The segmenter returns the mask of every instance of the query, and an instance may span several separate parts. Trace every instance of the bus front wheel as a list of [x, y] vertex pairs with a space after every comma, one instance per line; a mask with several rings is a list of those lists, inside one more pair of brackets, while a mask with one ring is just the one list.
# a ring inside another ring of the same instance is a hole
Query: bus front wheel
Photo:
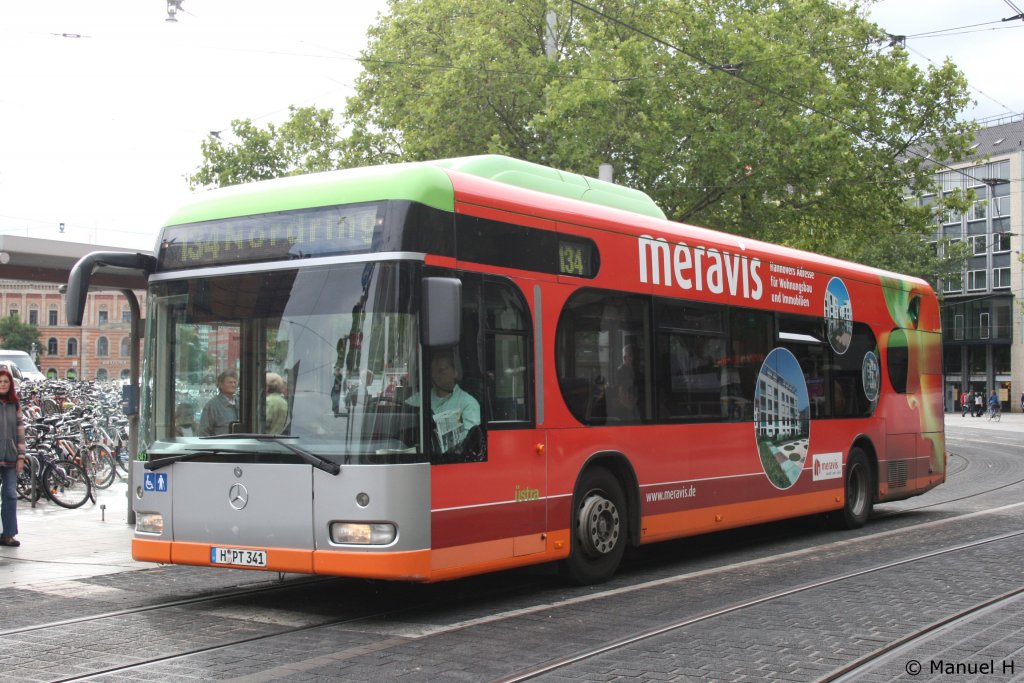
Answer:
[[585, 472], [578, 485], [574, 501], [570, 555], [562, 564], [563, 575], [574, 583], [588, 585], [606, 581], [614, 574], [623, 556], [626, 544], [627, 514], [624, 495], [620, 483], [607, 469], [594, 468]]
[[829, 520], [834, 528], [841, 529], [854, 529], [862, 527], [870, 516], [873, 504], [873, 476], [867, 456], [861, 448], [853, 447], [850, 452], [847, 461], [845, 481], [845, 501], [843, 509], [831, 513]]

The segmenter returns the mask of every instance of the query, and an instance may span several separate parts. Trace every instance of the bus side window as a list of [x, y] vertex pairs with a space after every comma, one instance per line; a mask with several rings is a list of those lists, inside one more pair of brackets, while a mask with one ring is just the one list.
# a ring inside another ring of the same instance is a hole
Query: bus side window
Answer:
[[490, 417], [494, 422], [522, 422], [532, 420], [531, 375], [529, 371], [531, 350], [530, 339], [530, 317], [525, 301], [513, 284], [505, 281], [487, 280], [484, 284], [485, 312], [484, 317], [485, 372], [487, 379], [487, 399], [492, 411]]

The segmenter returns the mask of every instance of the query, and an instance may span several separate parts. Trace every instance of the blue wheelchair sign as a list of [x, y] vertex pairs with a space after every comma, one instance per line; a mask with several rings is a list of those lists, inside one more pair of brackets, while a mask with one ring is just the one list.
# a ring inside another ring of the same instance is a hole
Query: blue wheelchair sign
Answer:
[[168, 488], [167, 473], [160, 473], [148, 472], [144, 474], [143, 489], [147, 492], [166, 492]]

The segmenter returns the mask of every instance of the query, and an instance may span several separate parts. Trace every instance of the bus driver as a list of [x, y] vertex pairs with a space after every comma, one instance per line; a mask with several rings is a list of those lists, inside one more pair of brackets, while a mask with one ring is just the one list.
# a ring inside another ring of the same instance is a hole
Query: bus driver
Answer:
[[[457, 372], [453, 358], [449, 353], [439, 353], [433, 355], [431, 362], [431, 378], [432, 384], [430, 401], [439, 440], [443, 452], [448, 452], [461, 445], [470, 430], [481, 423], [481, 414], [479, 402], [470, 394], [461, 389], [456, 382]], [[421, 396], [417, 393], [406, 399], [406, 405], [421, 406]]]

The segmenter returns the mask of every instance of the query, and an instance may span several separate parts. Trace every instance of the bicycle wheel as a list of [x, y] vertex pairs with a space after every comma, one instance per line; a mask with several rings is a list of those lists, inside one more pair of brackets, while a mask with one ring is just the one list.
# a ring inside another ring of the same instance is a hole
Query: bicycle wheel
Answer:
[[69, 509], [80, 507], [90, 498], [92, 484], [85, 469], [73, 462], [67, 461], [53, 461], [46, 466], [43, 473], [42, 483], [44, 492], [56, 504]]
[[29, 455], [26, 462], [26, 465], [17, 479], [16, 488], [19, 498], [31, 502], [35, 502], [39, 497], [39, 463], [37, 458], [33, 455]]
[[97, 489], [104, 489], [109, 487], [116, 477], [114, 459], [110, 451], [104, 446], [97, 443], [87, 448], [85, 459], [87, 470], [93, 482]]
[[115, 454], [114, 460], [117, 471], [118, 469], [117, 475], [122, 478], [127, 478], [128, 470], [128, 450], [126, 445], [118, 448]]
[[52, 398], [45, 398], [42, 400], [41, 407], [45, 416], [53, 416], [61, 413], [61, 409], [57, 401]]

